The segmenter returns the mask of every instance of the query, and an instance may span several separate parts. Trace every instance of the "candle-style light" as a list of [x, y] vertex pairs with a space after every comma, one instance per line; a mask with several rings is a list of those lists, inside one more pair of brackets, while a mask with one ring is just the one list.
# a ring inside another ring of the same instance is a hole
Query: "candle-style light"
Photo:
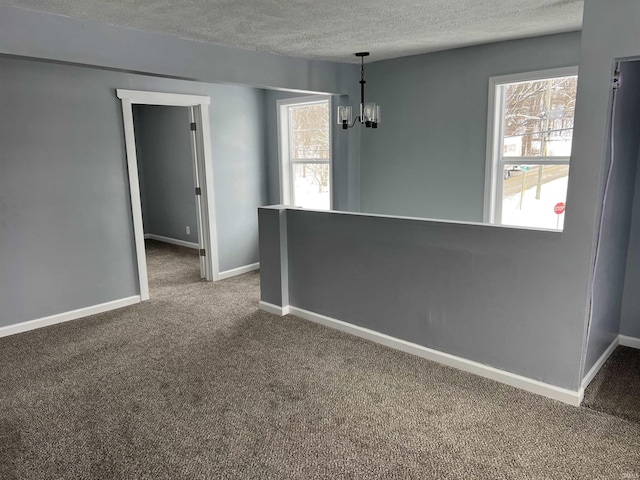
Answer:
[[365, 102], [365, 83], [366, 85], [364, 70], [364, 57], [369, 56], [369, 52], [359, 52], [354, 55], [361, 58], [361, 81], [360, 79], [361, 90], [360, 109], [359, 116], [352, 120], [352, 107], [348, 105], [346, 106], [338, 106], [337, 111], [337, 122], [342, 125], [343, 130], [353, 127], [358, 122], [368, 128], [378, 128], [381, 119], [380, 114], [380, 107], [373, 102]]

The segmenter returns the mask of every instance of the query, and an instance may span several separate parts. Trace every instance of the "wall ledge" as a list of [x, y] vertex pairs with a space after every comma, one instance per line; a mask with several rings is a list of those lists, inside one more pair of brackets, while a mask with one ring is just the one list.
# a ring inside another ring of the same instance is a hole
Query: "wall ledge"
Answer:
[[259, 209], [276, 210], [280, 211], [285, 210], [308, 212], [329, 214], [379, 218], [411, 221], [435, 224], [450, 225], [456, 225], [470, 227], [480, 227], [505, 230], [508, 231], [519, 231], [542, 232], [542, 233], [560, 236], [563, 230], [537, 228], [529, 227], [478, 222], [441, 219], [422, 217], [417, 217], [358, 212], [335, 210], [317, 210], [299, 207], [284, 205], [269, 205], [267, 206], [258, 207]]

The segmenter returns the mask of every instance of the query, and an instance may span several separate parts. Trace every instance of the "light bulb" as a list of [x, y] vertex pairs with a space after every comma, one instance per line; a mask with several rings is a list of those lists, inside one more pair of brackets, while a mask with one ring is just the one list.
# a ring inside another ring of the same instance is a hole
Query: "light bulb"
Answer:
[[351, 106], [338, 106], [337, 115], [337, 122], [338, 124], [342, 124], [346, 122], [351, 124], [352, 115], [352, 111]]
[[375, 121], [376, 104], [372, 102], [368, 102], [364, 104], [363, 113], [363, 120], [366, 121]]

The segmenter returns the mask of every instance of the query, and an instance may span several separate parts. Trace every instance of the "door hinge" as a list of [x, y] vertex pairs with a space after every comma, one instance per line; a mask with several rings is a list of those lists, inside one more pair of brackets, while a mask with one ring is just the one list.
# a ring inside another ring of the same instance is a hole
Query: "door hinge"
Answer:
[[196, 124], [197, 123], [194, 122], [190, 123], [190, 129], [191, 131], [195, 131], [196, 129]]
[[195, 190], [195, 195], [201, 195], [201, 187], [196, 187]]
[[200, 256], [206, 256], [206, 250], [204, 249], [200, 249], [199, 252]]
[[619, 69], [615, 69], [617, 70], [614, 72], [613, 83], [613, 90], [618, 90], [622, 85], [622, 80], [621, 73]]

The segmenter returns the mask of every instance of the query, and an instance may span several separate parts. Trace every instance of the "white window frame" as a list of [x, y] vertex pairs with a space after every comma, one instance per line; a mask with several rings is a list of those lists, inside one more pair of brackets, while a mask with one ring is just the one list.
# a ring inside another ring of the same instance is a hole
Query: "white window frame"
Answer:
[[487, 145], [485, 177], [484, 211], [483, 215], [485, 223], [500, 224], [496, 219], [501, 219], [503, 176], [504, 164], [524, 163], [532, 165], [570, 165], [570, 157], [504, 157], [501, 142], [504, 133], [503, 110], [503, 98], [499, 90], [506, 84], [541, 80], [578, 75], [578, 66], [572, 66], [560, 68], [519, 73], [508, 75], [489, 77]]
[[[293, 165], [298, 164], [308, 163], [327, 164], [329, 167], [329, 194], [330, 202], [329, 209], [333, 210], [333, 131], [331, 123], [331, 114], [332, 100], [330, 95], [311, 95], [307, 96], [278, 100], [277, 105], [278, 146], [279, 156], [280, 204], [293, 206]], [[315, 161], [292, 161], [291, 157], [289, 140], [291, 127], [288, 114], [282, 114], [291, 106], [298, 106], [314, 104], [328, 102], [329, 128], [329, 160], [319, 159]]]

